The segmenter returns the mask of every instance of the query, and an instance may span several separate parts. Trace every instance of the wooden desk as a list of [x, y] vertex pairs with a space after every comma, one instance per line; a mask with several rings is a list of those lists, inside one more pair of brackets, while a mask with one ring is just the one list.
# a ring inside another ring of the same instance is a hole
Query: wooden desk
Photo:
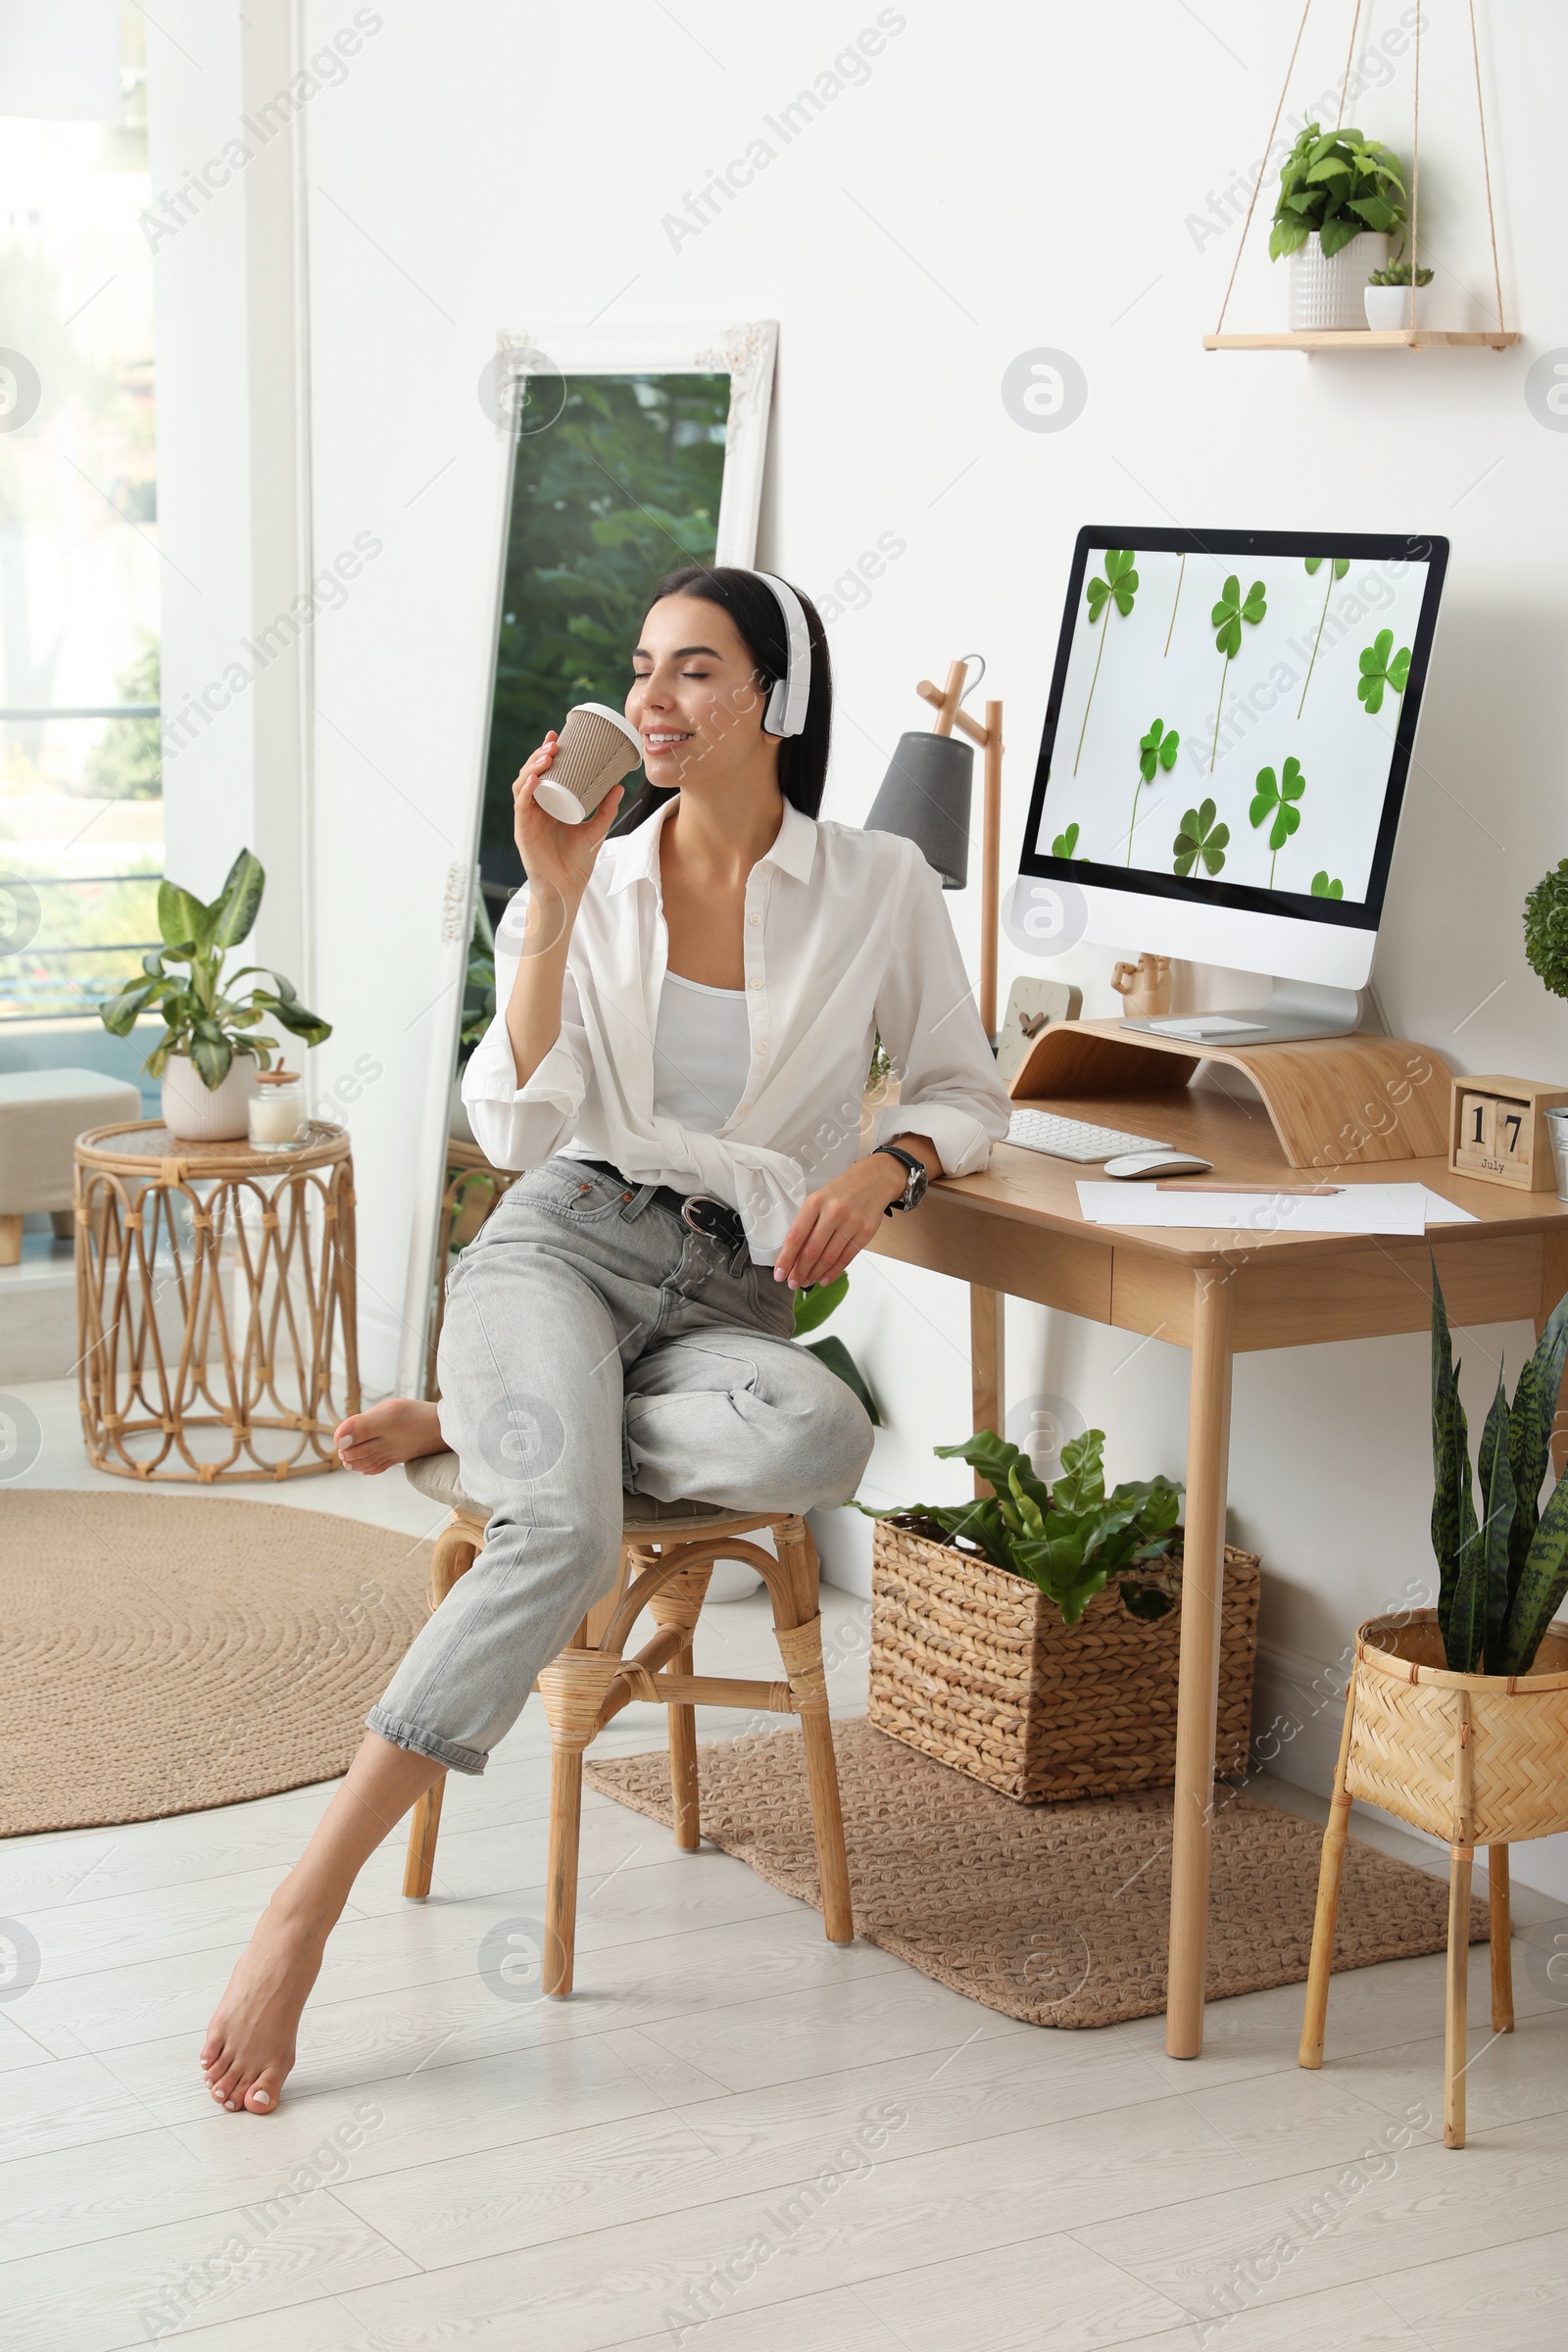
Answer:
[[[1201, 2049], [1209, 1856], [1232, 1357], [1238, 1352], [1429, 1329], [1428, 1240], [1121, 1229], [1088, 1225], [1079, 1213], [1076, 1181], [1102, 1172], [1001, 1144], [986, 1174], [934, 1184], [918, 1214], [886, 1220], [876, 1246], [883, 1254], [971, 1283], [975, 1428], [1003, 1426], [1002, 1300], [1004, 1293], [1190, 1348], [1192, 1354], [1179, 1683], [1167, 2044], [1171, 2056], [1197, 2057]], [[1441, 1156], [1335, 1168], [1335, 1182], [1420, 1181], [1477, 1217], [1476, 1225], [1432, 1228], [1431, 1239], [1452, 1325], [1522, 1319], [1540, 1326], [1568, 1287], [1568, 1203], [1451, 1176]], [[1168, 1089], [1050, 1101], [1052, 1111], [1162, 1138], [1213, 1160], [1217, 1177], [1289, 1179], [1287, 1164], [1261, 1101]]]

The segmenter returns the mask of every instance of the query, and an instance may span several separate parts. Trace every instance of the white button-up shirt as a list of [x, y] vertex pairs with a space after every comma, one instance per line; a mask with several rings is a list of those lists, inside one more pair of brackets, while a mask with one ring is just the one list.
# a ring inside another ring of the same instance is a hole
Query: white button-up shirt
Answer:
[[812, 820], [787, 804], [778, 836], [748, 876], [742, 936], [751, 1058], [742, 1098], [715, 1134], [697, 1133], [654, 1112], [654, 1042], [669, 946], [661, 894], [660, 839], [673, 801], [635, 830], [603, 846], [579, 908], [568, 952], [560, 1037], [520, 1089], [504, 1013], [518, 966], [527, 890], [514, 898], [496, 934], [497, 1015], [467, 1064], [462, 1090], [478, 1145], [495, 1165], [524, 1171], [561, 1151], [612, 1162], [631, 1180], [714, 1196], [740, 1210], [755, 1262], [770, 1266], [806, 1195], [858, 1157], [862, 1094], [877, 1034], [900, 1081], [899, 1099], [877, 1111], [874, 1142], [908, 1132], [929, 1136], [949, 1176], [982, 1169], [1010, 1113], [935, 874], [915, 846], [902, 837]]

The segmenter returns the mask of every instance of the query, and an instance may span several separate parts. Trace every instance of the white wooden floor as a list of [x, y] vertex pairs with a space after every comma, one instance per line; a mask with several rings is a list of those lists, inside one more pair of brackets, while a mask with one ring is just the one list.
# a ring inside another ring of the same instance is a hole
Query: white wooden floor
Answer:
[[[531, 1708], [482, 1781], [452, 1780], [430, 1903], [402, 1901], [396, 1840], [376, 1854], [331, 1945], [285, 2105], [269, 2120], [216, 2113], [194, 2066], [202, 2028], [254, 1917], [323, 1805], [325, 1789], [133, 1827], [0, 1845], [0, 1914], [28, 1928], [43, 1955], [38, 1984], [0, 2005], [0, 2345], [23, 2352], [103, 2352], [169, 2336], [197, 2352], [1102, 2352], [1516, 2351], [1568, 2345], [1568, 2010], [1520, 1968], [1518, 2033], [1490, 2043], [1484, 1960], [1473, 1969], [1470, 2148], [1445, 2153], [1438, 2129], [1397, 2130], [1411, 2107], [1441, 2116], [1442, 1962], [1435, 1958], [1336, 1979], [1324, 2073], [1298, 2072], [1298, 1987], [1212, 2008], [1205, 2057], [1186, 2066], [1163, 2057], [1161, 2019], [1099, 2033], [1043, 2033], [980, 2010], [869, 1946], [828, 1947], [818, 1919], [714, 1850], [677, 1856], [659, 1828], [593, 1794], [586, 1803], [577, 1993], [566, 2003], [536, 2001], [519, 1941], [512, 1985], [480, 1971], [486, 1934], [529, 1937], [542, 1910], [546, 1781], [543, 1719]], [[429, 1516], [395, 1476], [251, 1493], [276, 1507], [348, 1508], [422, 1534]], [[709, 1612], [708, 1657], [720, 1672], [772, 1671], [764, 1609], [747, 1601]], [[29, 1485], [86, 1485], [68, 1391], [28, 1390], [47, 1441]], [[836, 1705], [863, 1705], [864, 1604], [825, 1593]], [[662, 1726], [643, 1709], [609, 1736], [622, 1749], [658, 1744]]]

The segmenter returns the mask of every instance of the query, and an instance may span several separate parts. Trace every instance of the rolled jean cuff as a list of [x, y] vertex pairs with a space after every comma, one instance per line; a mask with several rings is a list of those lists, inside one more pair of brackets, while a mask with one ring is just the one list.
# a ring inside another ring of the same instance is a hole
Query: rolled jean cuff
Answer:
[[366, 1718], [367, 1728], [402, 1749], [419, 1753], [449, 1769], [472, 1776], [483, 1775], [488, 1759], [483, 1751], [448, 1740], [392, 1716], [377, 1705]]

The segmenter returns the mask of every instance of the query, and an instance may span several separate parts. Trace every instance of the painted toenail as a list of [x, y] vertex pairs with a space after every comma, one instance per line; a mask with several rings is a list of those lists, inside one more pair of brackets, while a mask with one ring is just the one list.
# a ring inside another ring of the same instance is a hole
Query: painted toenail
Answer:
[[265, 2108], [270, 2104], [270, 2095], [264, 2091], [257, 2091], [252, 2094], [253, 2103], [257, 2106]]

